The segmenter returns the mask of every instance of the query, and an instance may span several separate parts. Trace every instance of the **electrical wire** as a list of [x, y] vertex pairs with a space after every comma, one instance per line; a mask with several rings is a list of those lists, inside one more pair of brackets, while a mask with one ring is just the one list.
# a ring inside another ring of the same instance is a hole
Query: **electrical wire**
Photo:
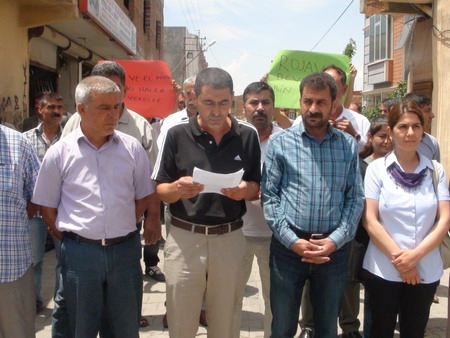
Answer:
[[313, 51], [315, 48], [323, 39], [335, 25], [345, 13], [350, 6], [354, 1], [355, 0], [351, 0], [350, 2], [344, 10], [335, 21], [331, 26], [319, 40], [313, 47], [310, 51]]

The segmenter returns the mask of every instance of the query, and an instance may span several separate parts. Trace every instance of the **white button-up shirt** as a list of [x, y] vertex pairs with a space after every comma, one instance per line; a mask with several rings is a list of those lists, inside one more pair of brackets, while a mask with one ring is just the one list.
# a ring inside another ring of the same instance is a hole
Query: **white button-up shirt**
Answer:
[[[365, 177], [365, 198], [379, 200], [379, 216], [380, 222], [390, 236], [401, 249], [413, 249], [425, 238], [434, 225], [439, 201], [450, 200], [446, 176], [442, 166], [438, 163], [438, 175], [439, 179], [438, 192], [435, 192], [432, 179], [433, 166], [430, 160], [419, 153], [420, 162], [414, 173], [418, 173], [425, 168], [429, 168], [423, 181], [417, 188], [406, 188], [396, 183], [387, 170], [394, 161], [401, 167], [396, 158], [395, 154], [392, 152], [385, 157], [375, 160], [368, 166]], [[391, 257], [386, 256], [371, 240], [364, 259], [363, 267], [370, 272], [389, 281], [402, 281], [400, 274], [391, 262]], [[440, 279], [443, 273], [442, 264], [439, 248], [435, 248], [420, 260], [417, 267], [422, 283], [431, 283]]]

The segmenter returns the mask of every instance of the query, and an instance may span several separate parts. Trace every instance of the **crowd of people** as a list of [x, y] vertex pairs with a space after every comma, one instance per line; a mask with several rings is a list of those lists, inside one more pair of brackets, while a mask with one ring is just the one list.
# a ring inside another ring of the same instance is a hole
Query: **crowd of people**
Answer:
[[[65, 117], [62, 96], [50, 91], [39, 96], [36, 105], [38, 119], [26, 123], [28, 130], [21, 134], [0, 124], [1, 213], [0, 268], [0, 338], [35, 337], [34, 316], [44, 305], [41, 293], [42, 265], [48, 231], [54, 241], [56, 256], [52, 337], [139, 337], [139, 328], [149, 324], [142, 314], [143, 274], [166, 284], [166, 313], [163, 322], [172, 338], [188, 338], [196, 336], [199, 324], [207, 326], [208, 337], [240, 338], [243, 298], [254, 260], [258, 263], [264, 303], [264, 337], [295, 337], [300, 324], [300, 338], [337, 338], [339, 323], [343, 338], [391, 338], [397, 323], [402, 338], [424, 337], [430, 310], [444, 269], [438, 246], [449, 231], [450, 201], [447, 176], [441, 164], [438, 142], [430, 133], [433, 115], [430, 98], [413, 92], [400, 99], [381, 103], [381, 115], [369, 122], [349, 96], [346, 73], [334, 64], [305, 77], [299, 86], [301, 115], [294, 121], [275, 108], [275, 92], [264, 80], [250, 83], [243, 92], [244, 122], [229, 114], [234, 95], [233, 80], [223, 68], [205, 68], [196, 77], [186, 79], [176, 99], [176, 112], [161, 120], [149, 121], [127, 108], [123, 100], [127, 89], [125, 69], [113, 61], [96, 64], [90, 76], [82, 80], [75, 89], [76, 113]], [[360, 334], [359, 299], [361, 284], [364, 288], [364, 325]], [[228, 187], [221, 175], [239, 175], [239, 184]], [[164, 273], [159, 269], [158, 249], [164, 242]], [[166, 226], [166, 240], [162, 241], [161, 218]], [[196, 176], [200, 168], [207, 181]], [[143, 252], [145, 268], [142, 272], [140, 260]], [[353, 67], [351, 83], [357, 71]]]

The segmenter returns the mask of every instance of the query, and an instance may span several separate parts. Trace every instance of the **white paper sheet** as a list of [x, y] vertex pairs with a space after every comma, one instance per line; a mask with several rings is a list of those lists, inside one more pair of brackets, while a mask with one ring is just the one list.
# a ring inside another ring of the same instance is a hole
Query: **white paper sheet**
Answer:
[[193, 181], [204, 185], [204, 190], [200, 193], [214, 193], [223, 194], [219, 191], [223, 188], [230, 188], [238, 186], [243, 176], [244, 170], [242, 169], [234, 173], [226, 174], [220, 174], [211, 172], [194, 167], [193, 174]]

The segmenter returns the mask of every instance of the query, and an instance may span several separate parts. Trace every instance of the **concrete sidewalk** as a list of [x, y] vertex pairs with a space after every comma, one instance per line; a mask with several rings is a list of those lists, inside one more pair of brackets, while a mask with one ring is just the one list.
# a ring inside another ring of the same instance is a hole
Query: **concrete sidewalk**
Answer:
[[[151, 324], [148, 327], [140, 329], [140, 338], [155, 337], [169, 337], [168, 330], [163, 328], [162, 322], [162, 318], [165, 312], [165, 283], [159, 283], [150, 278], [145, 275], [144, 280], [143, 314]], [[245, 338], [250, 337], [254, 338], [259, 337], [263, 337], [263, 314], [264, 307], [257, 264], [255, 259], [249, 282], [246, 288], [246, 294], [244, 300], [241, 331], [241, 337]], [[47, 338], [51, 337], [51, 311], [53, 307], [53, 302], [52, 298], [54, 287], [54, 268], [56, 260], [54, 251], [53, 250], [45, 254], [43, 269], [42, 292], [47, 307], [37, 315], [35, 320], [36, 334], [36, 338]], [[440, 304], [432, 304], [430, 318], [427, 330], [427, 337], [432, 338], [445, 338], [447, 318], [447, 301], [449, 274], [449, 270], [446, 270], [438, 288], [437, 294], [440, 299]], [[197, 337], [206, 337], [206, 329], [200, 325]], [[363, 322], [363, 292], [361, 292], [361, 304], [360, 321]], [[161, 249], [158, 254], [161, 259], [160, 267], [164, 271], [163, 253]], [[300, 328], [297, 333], [297, 338], [300, 333]], [[398, 332], [394, 337], [399, 337]]]

